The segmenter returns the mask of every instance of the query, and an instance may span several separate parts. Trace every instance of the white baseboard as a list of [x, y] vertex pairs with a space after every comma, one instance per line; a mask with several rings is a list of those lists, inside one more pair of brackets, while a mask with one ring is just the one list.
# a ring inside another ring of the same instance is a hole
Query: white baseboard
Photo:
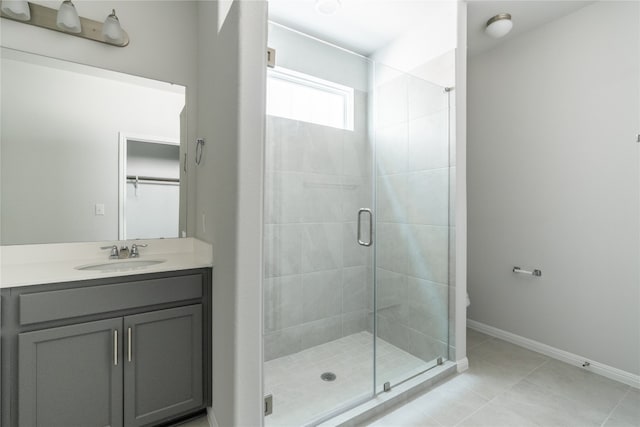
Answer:
[[[640, 375], [633, 374], [608, 365], [591, 360], [582, 356], [571, 353], [500, 329], [475, 321], [467, 319], [467, 326], [472, 329], [517, 345], [553, 358], [628, 385], [640, 389]], [[589, 367], [582, 366], [585, 361], [589, 362]]]
[[457, 361], [456, 360], [457, 366], [457, 372], [460, 373], [464, 372], [465, 371], [469, 368], [469, 362], [467, 357], [464, 358]]
[[208, 423], [210, 427], [219, 427], [212, 408], [208, 406], [207, 411], [207, 417]]

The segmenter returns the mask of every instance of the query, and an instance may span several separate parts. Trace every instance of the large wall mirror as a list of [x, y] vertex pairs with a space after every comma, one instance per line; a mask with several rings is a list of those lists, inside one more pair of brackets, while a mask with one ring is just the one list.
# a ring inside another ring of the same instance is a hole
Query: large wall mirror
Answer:
[[182, 237], [186, 229], [186, 175], [184, 169], [185, 87], [3, 48], [1, 52], [0, 203], [0, 243], [4, 245]]

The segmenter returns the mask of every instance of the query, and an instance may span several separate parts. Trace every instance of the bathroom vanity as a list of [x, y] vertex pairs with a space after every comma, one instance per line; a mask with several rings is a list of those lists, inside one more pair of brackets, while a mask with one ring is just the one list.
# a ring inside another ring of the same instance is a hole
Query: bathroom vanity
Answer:
[[[77, 277], [86, 276], [91, 278], [14, 286], [4, 280], [1, 288], [2, 366], [0, 381], [2, 388], [2, 427], [101, 426], [152, 426], [170, 424], [202, 411], [211, 403], [211, 268], [192, 255], [163, 253], [165, 268], [157, 265], [132, 271], [80, 271]], [[50, 267], [60, 262], [47, 262]]]

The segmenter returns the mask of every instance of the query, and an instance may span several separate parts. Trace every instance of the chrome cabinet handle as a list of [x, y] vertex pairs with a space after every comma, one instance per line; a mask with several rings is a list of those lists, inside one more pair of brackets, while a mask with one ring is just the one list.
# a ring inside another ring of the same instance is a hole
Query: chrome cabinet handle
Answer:
[[[359, 245], [367, 247], [371, 246], [373, 243], [373, 215], [371, 209], [366, 208], [362, 208], [358, 210], [357, 229], [357, 240]], [[369, 213], [369, 240], [370, 241], [366, 242], [361, 239], [361, 219], [363, 213]]]
[[117, 366], [118, 364], [118, 330], [114, 330], [114, 347], [113, 345], [114, 351], [113, 357], [114, 359], [114, 366]]
[[132, 329], [130, 326], [128, 329], [128, 362], [131, 362], [132, 360]]

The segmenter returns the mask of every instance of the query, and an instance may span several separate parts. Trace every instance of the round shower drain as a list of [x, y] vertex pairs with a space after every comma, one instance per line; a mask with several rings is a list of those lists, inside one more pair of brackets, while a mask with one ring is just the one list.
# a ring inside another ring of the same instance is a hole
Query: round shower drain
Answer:
[[325, 372], [320, 376], [323, 381], [333, 381], [336, 379], [336, 375], [334, 373], [330, 372]]

